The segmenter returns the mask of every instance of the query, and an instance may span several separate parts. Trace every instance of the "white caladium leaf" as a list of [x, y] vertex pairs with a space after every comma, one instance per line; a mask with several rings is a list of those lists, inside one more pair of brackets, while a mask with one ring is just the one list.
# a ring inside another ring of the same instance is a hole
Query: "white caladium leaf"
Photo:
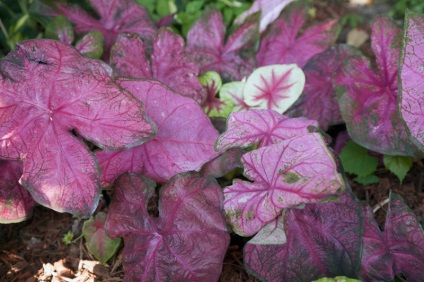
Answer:
[[252, 151], [243, 155], [242, 160], [245, 168], [244, 174], [250, 181], [235, 180], [232, 185], [224, 188], [224, 208], [226, 213], [227, 221], [236, 233], [242, 236], [249, 236], [255, 234], [268, 223], [276, 219], [285, 208], [293, 207], [305, 203], [313, 203], [327, 200], [343, 188], [343, 180], [337, 170], [337, 166], [321, 135], [317, 133], [311, 133]]
[[302, 70], [295, 64], [288, 65], [273, 65], [257, 68], [248, 78], [244, 87], [243, 95], [245, 103], [249, 106], [262, 109], [271, 109], [281, 113], [285, 112], [299, 97], [303, 90], [305, 83], [305, 76]]
[[245, 102], [243, 97], [243, 93], [244, 87], [246, 82], [244, 80], [240, 81], [234, 81], [224, 84], [221, 88], [219, 93], [220, 99], [220, 100], [225, 101], [232, 101], [230, 102], [233, 106], [232, 110], [233, 112], [237, 112], [246, 111], [250, 109], [250, 108]]
[[284, 221], [283, 216], [279, 216], [276, 220], [270, 222], [263, 227], [248, 243], [256, 245], [265, 245], [286, 244], [287, 238], [284, 229]]

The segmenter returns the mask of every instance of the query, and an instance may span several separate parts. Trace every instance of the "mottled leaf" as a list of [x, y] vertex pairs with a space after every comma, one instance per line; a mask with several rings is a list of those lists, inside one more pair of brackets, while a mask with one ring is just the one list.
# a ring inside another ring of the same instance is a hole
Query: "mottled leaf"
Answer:
[[311, 58], [303, 69], [306, 79], [304, 89], [301, 96], [296, 102], [285, 114], [294, 117], [305, 117], [319, 122], [319, 125], [322, 130], [327, 130], [329, 126], [343, 122], [339, 107], [337, 100], [336, 93], [333, 87], [333, 78], [342, 64], [343, 60], [350, 54], [355, 52], [352, 48], [347, 45], [340, 45], [336, 47], [330, 48], [323, 52], [317, 54]]
[[123, 237], [125, 244], [123, 255], [123, 263], [126, 281], [217, 281], [221, 272], [223, 260], [230, 240], [224, 220], [222, 204], [223, 200], [221, 188], [213, 178], [203, 177], [193, 172], [189, 172], [177, 175], [161, 188], [159, 198], [159, 217], [155, 218], [150, 217], [146, 208], [149, 201], [155, 191], [153, 182], [136, 175], [123, 175], [117, 182], [115, 189], [114, 199], [110, 208], [105, 228], [111, 237]]
[[407, 11], [405, 17], [405, 27], [403, 44], [400, 65], [400, 74], [401, 86], [400, 91], [401, 95], [400, 102], [400, 109], [401, 115], [414, 142], [421, 150], [424, 150], [424, 111], [422, 107], [424, 104], [424, 96], [422, 92], [422, 86], [424, 75], [424, 70], [422, 67], [422, 62], [424, 58], [424, 49], [423, 45], [424, 37], [424, 19], [423, 15], [418, 15], [411, 12]]
[[337, 24], [334, 20], [323, 23], [307, 29], [302, 35], [298, 34], [304, 23], [304, 11], [299, 9], [294, 8], [284, 12], [271, 26], [269, 30], [262, 35], [260, 47], [256, 57], [258, 65], [263, 66], [277, 64], [297, 64], [301, 69], [312, 56], [325, 50], [329, 45], [335, 41], [337, 32]]
[[105, 42], [105, 58], [108, 58], [110, 49], [117, 37], [119, 33], [129, 32], [136, 33], [144, 39], [151, 42], [156, 33], [156, 27], [154, 23], [151, 19], [146, 9], [139, 5], [133, 0], [89, 0], [100, 19], [93, 17], [79, 7], [67, 4], [59, 3], [54, 4], [57, 12], [68, 17], [70, 21], [74, 24], [76, 33], [86, 33], [94, 30], [102, 32]]
[[146, 114], [154, 121], [158, 128], [158, 134], [151, 140], [144, 144], [125, 151], [117, 152], [101, 151], [96, 153], [102, 172], [102, 183], [106, 186], [111, 185], [124, 171], [141, 173], [157, 182], [164, 182], [174, 175], [181, 172], [200, 169], [203, 164], [216, 156], [214, 149], [214, 143], [218, 135], [207, 116], [194, 100], [182, 96], [158, 82], [149, 80], [132, 80], [125, 77], [118, 80], [119, 84], [130, 92], [144, 103]]
[[386, 17], [380, 16], [375, 19], [372, 28], [372, 48], [376, 56], [377, 70], [372, 69], [368, 60], [363, 56], [355, 55], [348, 59], [335, 80], [338, 85], [339, 104], [342, 115], [346, 123], [349, 134], [355, 142], [369, 149], [383, 154], [396, 155], [415, 155], [415, 150], [408, 138], [405, 127], [400, 117], [397, 104], [398, 79], [397, 79], [401, 29], [393, 21]]
[[363, 223], [360, 204], [354, 200], [350, 191], [346, 190], [340, 197], [340, 201], [321, 204], [307, 204], [304, 209], [289, 209], [284, 212], [284, 228], [287, 238], [287, 243], [278, 245], [255, 245], [247, 243], [244, 249], [244, 260], [247, 271], [264, 281], [311, 281], [318, 278], [342, 275], [355, 278], [360, 261], [360, 252]]
[[199, 80], [203, 86], [206, 90], [207, 94], [206, 99], [202, 104], [204, 111], [211, 117], [227, 117], [232, 110], [232, 104], [228, 101], [220, 100], [217, 94], [220, 89], [222, 85], [222, 81], [218, 73], [214, 71], [208, 71], [200, 76]]
[[343, 188], [343, 182], [340, 175], [337, 171], [336, 165], [321, 135], [317, 133], [313, 133], [283, 141], [247, 153], [241, 158], [245, 168], [244, 174], [250, 181], [235, 180], [232, 185], [224, 189], [225, 200], [224, 205], [228, 222], [232, 225], [233, 230], [238, 234], [245, 236], [253, 235], [269, 222], [275, 219], [283, 209], [305, 203], [310, 203], [326, 200]]
[[101, 33], [97, 31], [91, 31], [83, 36], [80, 40], [78, 40], [75, 46], [76, 49], [85, 56], [91, 58], [96, 59], [100, 59], [103, 53], [103, 37]]
[[284, 229], [284, 220], [283, 216], [278, 216], [278, 218], [266, 224], [248, 243], [258, 245], [278, 245], [286, 243], [287, 239]]
[[260, 109], [267, 109], [274, 110], [280, 113], [284, 113], [298, 99], [302, 92], [305, 84], [305, 76], [302, 70], [294, 64], [290, 65], [273, 65], [257, 68], [247, 79], [243, 92], [244, 101], [248, 106]]
[[92, 217], [84, 222], [82, 229], [82, 233], [86, 242], [86, 246], [88, 250], [100, 263], [105, 264], [114, 254], [118, 248], [121, 242], [121, 238], [114, 239], [110, 238], [106, 233], [104, 227], [106, 219], [106, 214], [100, 211], [94, 218]]
[[220, 151], [233, 147], [248, 147], [256, 144], [260, 147], [262, 147], [277, 143], [295, 137], [305, 135], [309, 133], [308, 126], [317, 126], [317, 122], [303, 118], [289, 118], [272, 110], [251, 110], [246, 112], [231, 113], [227, 121], [227, 130], [217, 138], [216, 149]]
[[68, 18], [62, 15], [60, 15], [56, 17], [51, 21], [49, 23], [46, 27], [45, 33], [45, 37], [48, 38], [59, 40], [63, 42], [71, 45], [74, 39], [74, 34], [72, 26]]
[[261, 12], [260, 23], [259, 29], [262, 33], [270, 23], [277, 19], [283, 9], [289, 4], [296, 0], [256, 0], [249, 9], [237, 17], [235, 21], [238, 24], [242, 24], [246, 17], [259, 11]]
[[37, 202], [60, 212], [69, 212], [77, 216], [89, 216], [97, 206], [100, 191], [98, 166], [94, 158], [87, 150], [86, 145], [71, 132], [76, 132], [99, 147], [113, 150], [124, 149], [141, 144], [155, 135], [156, 127], [144, 114], [141, 103], [127, 92], [123, 91], [111, 78], [111, 69], [103, 62], [85, 58], [76, 50], [67, 44], [47, 39], [37, 39], [23, 42], [13, 51], [0, 61], [0, 99], [2, 103], [0, 114], [1, 157], [11, 159], [19, 159], [23, 161], [23, 174], [20, 182], [32, 195]]
[[32, 210], [36, 203], [28, 191], [18, 183], [22, 173], [22, 163], [18, 161], [14, 161], [0, 160], [0, 224], [13, 223], [24, 221], [31, 216]]
[[229, 81], [240, 80], [252, 72], [256, 64], [254, 55], [256, 51], [256, 44], [259, 38], [259, 26], [257, 14], [251, 16], [241, 25], [232, 32], [226, 40], [224, 39], [225, 35], [225, 25], [221, 13], [214, 9], [207, 9], [191, 28], [187, 36], [187, 45], [194, 60], [200, 67], [201, 74], [207, 71], [213, 70], [219, 73], [225, 82]]
[[199, 70], [196, 64], [191, 60], [186, 52], [183, 38], [167, 29], [160, 29], [158, 34], [154, 40], [153, 48], [153, 52], [150, 58], [141, 38], [134, 34], [123, 34], [118, 37], [117, 42], [114, 46], [111, 53], [111, 63], [117, 75], [139, 78], [152, 78], [158, 80], [177, 91], [184, 96], [190, 97], [197, 101], [200, 105], [206, 98], [206, 92], [203, 88], [197, 77], [199, 74]]

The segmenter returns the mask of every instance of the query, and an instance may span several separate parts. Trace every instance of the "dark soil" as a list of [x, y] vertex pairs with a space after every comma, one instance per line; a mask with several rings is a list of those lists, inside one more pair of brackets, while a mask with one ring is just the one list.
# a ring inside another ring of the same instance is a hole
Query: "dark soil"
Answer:
[[[83, 221], [74, 218], [70, 215], [58, 213], [40, 206], [34, 209], [33, 217], [22, 223], [6, 225], [0, 225], [0, 281], [74, 281], [78, 282], [89, 281], [122, 281], [124, 275], [121, 261], [122, 247], [112, 259], [105, 265], [101, 265], [87, 250], [81, 237], [77, 238], [80, 234]], [[349, 180], [351, 187], [360, 200], [368, 202], [371, 207], [376, 208], [387, 199], [391, 190], [401, 195], [423, 225], [424, 207], [424, 165], [421, 160], [417, 160], [401, 185], [395, 175], [382, 167], [378, 169], [377, 174], [379, 180], [378, 184], [363, 186]], [[318, 0], [313, 5], [317, 11], [314, 19], [309, 21], [308, 25], [335, 18], [339, 19], [348, 14], [359, 13], [364, 16], [366, 21], [356, 27], [370, 34], [370, 28], [369, 24], [374, 16], [379, 13], [386, 12], [388, 7], [379, 2], [360, 8], [351, 7], [344, 2]], [[248, 239], [232, 235], [232, 240], [224, 262], [221, 281], [258, 281], [244, 272], [242, 249]], [[383, 204], [375, 213], [377, 221], [382, 227], [384, 223], [387, 205]], [[372, 56], [369, 39], [359, 47], [363, 53]], [[75, 236], [71, 244], [67, 245], [62, 241], [65, 234], [71, 230]], [[338, 42], [345, 43], [350, 27], [346, 27], [342, 30]], [[97, 211], [107, 211], [107, 206], [103, 198]]]

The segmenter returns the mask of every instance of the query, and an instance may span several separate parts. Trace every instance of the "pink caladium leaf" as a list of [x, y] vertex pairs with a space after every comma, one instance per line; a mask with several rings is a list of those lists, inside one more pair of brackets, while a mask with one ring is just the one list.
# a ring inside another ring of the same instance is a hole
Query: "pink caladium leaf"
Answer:
[[400, 72], [401, 85], [400, 92], [401, 96], [400, 101], [400, 109], [401, 115], [406, 124], [413, 141], [420, 149], [424, 151], [424, 111], [422, 107], [424, 103], [424, 96], [421, 90], [422, 88], [421, 83], [424, 77], [424, 73], [421, 62], [424, 58], [424, 48], [421, 43], [424, 36], [424, 19], [423, 15], [418, 15], [411, 12], [407, 11], [405, 18], [405, 31], [400, 65], [401, 73]]
[[302, 70], [295, 64], [289, 65], [273, 65], [257, 68], [247, 79], [243, 92], [244, 101], [248, 106], [263, 109], [269, 109], [274, 110], [280, 113], [284, 113], [298, 99], [302, 92], [305, 84], [305, 76]]
[[349, 134], [355, 142], [369, 149], [383, 154], [398, 155], [414, 155], [416, 150], [409, 140], [398, 110], [397, 100], [398, 84], [397, 78], [400, 49], [400, 40], [401, 30], [392, 20], [383, 16], [375, 18], [372, 28], [372, 47], [376, 57], [377, 68], [374, 72], [365, 56], [355, 55], [348, 59], [335, 79], [339, 100], [340, 109], [347, 126]]
[[231, 113], [227, 121], [227, 130], [219, 136], [216, 142], [216, 149], [219, 151], [234, 147], [248, 147], [256, 144], [260, 147], [262, 147], [277, 143], [295, 137], [309, 134], [308, 126], [318, 126], [317, 121], [308, 120], [304, 118], [290, 118], [280, 114], [272, 110], [250, 110], [246, 112]]
[[328, 48], [336, 39], [337, 22], [334, 20], [314, 26], [306, 30], [302, 35], [298, 35], [299, 31], [304, 23], [304, 10], [293, 8], [283, 12], [279, 19], [277, 19], [263, 35], [261, 39], [261, 45], [256, 57], [259, 66], [263, 66], [277, 64], [296, 64], [302, 68], [310, 58], [316, 54], [321, 52]]
[[259, 31], [262, 32], [266, 29], [267, 26], [277, 19], [283, 9], [289, 4], [296, 0], [256, 0], [249, 9], [241, 14], [235, 21], [238, 24], [242, 24], [246, 17], [259, 11], [261, 12]]
[[184, 96], [191, 97], [201, 105], [206, 98], [206, 92], [197, 78], [199, 74], [199, 70], [196, 64], [191, 60], [186, 52], [184, 44], [184, 39], [170, 30], [165, 29], [160, 29], [154, 41], [153, 48], [153, 52], [149, 59], [143, 42], [140, 37], [134, 34], [123, 34], [119, 36], [111, 52], [111, 63], [117, 75], [138, 78], [152, 78], [158, 80], [177, 91]]
[[128, 32], [136, 33], [144, 39], [151, 42], [156, 33], [156, 27], [149, 15], [148, 11], [143, 7], [139, 5], [133, 0], [89, 0], [92, 6], [100, 18], [100, 19], [95, 18], [88, 14], [82, 9], [78, 7], [61, 3], [56, 3], [55, 8], [57, 12], [68, 17], [71, 22], [75, 25], [75, 31], [78, 33], [84, 33], [95, 30], [102, 32], [105, 42], [105, 57], [108, 58], [110, 49], [112, 45], [115, 41], [119, 33]]
[[22, 169], [23, 167], [21, 162], [17, 161], [0, 160], [0, 224], [15, 223], [23, 221], [32, 215], [32, 210], [36, 203], [28, 191], [18, 183], [22, 173]]
[[98, 166], [94, 158], [88, 151], [84, 143], [75, 136], [72, 131], [85, 138], [101, 148], [115, 149], [124, 149], [141, 144], [151, 138], [156, 133], [156, 127], [144, 114], [141, 103], [113, 81], [111, 76], [112, 70], [103, 62], [84, 58], [77, 50], [66, 44], [57, 41], [45, 39], [37, 39], [23, 42], [13, 51], [0, 61], [0, 95], [2, 103], [0, 114], [1, 157], [9, 159], [23, 160], [23, 174], [20, 182], [32, 195], [37, 202], [60, 212], [69, 212], [77, 216], [89, 216], [97, 206], [100, 191]]
[[214, 144], [218, 134], [207, 116], [194, 100], [182, 96], [168, 88], [159, 82], [151, 80], [134, 80], [126, 78], [121, 78], [117, 80], [121, 86], [129, 91], [144, 103], [146, 114], [157, 124], [158, 134], [151, 140], [140, 146], [121, 152], [100, 151], [96, 153], [102, 172], [102, 183], [106, 186], [111, 185], [125, 171], [141, 173], [158, 182], [164, 182], [174, 175], [181, 172], [200, 169], [202, 165], [215, 157]]
[[219, 73], [225, 82], [229, 81], [240, 80], [252, 72], [256, 64], [254, 55], [256, 51], [255, 46], [259, 38], [258, 21], [258, 15], [256, 14], [251, 16], [241, 25], [234, 30], [225, 41], [225, 25], [221, 13], [214, 9], [208, 9], [194, 25], [190, 29], [187, 36], [187, 45], [194, 60], [200, 67], [201, 74], [207, 71], [213, 70]]
[[161, 188], [159, 198], [159, 217], [153, 218], [147, 213], [147, 204], [155, 191], [153, 182], [137, 175], [125, 174], [120, 177], [115, 188], [114, 200], [111, 205], [105, 227], [108, 234], [113, 237], [123, 237], [125, 244], [123, 255], [123, 263], [126, 281], [218, 281], [222, 268], [222, 264], [230, 239], [225, 223], [222, 204], [223, 200], [222, 191], [216, 180], [211, 177], [202, 177], [194, 172], [187, 172], [175, 176], [165, 185]]
[[277, 245], [260, 245], [247, 243], [244, 249], [244, 263], [247, 271], [264, 281], [311, 281], [323, 277], [334, 277], [340, 275], [355, 277], [360, 261], [361, 237], [363, 226], [361, 211], [361, 205], [354, 199], [350, 191], [346, 190], [340, 197], [340, 201], [321, 204], [308, 204], [302, 209], [288, 209], [283, 213], [286, 238], [286, 243]]
[[100, 212], [94, 217], [92, 217], [88, 220], [84, 222], [82, 229], [82, 233], [86, 242], [86, 246], [89, 252], [98, 260], [103, 264], [104, 264], [114, 255], [118, 248], [121, 242], [121, 238], [113, 239], [107, 235], [104, 227], [106, 219], [106, 215], [104, 212]]
[[333, 86], [333, 78], [344, 61], [347, 57], [355, 52], [353, 48], [346, 45], [338, 45], [340, 46], [330, 48], [323, 52], [317, 54], [311, 58], [303, 69], [306, 79], [305, 87], [299, 99], [285, 114], [292, 117], [297, 117], [302, 116], [314, 120], [318, 120], [321, 130], [327, 130], [329, 126], [343, 122], [338, 103], [335, 90]]
[[246, 151], [242, 149], [238, 148], [230, 148], [221, 154], [211, 160], [201, 167], [201, 172], [200, 170], [201, 175], [208, 175], [217, 178], [221, 177], [225, 175], [233, 170], [237, 168], [242, 168], [243, 166], [241, 160], [242, 155], [246, 153]]
[[283, 209], [301, 204], [327, 200], [344, 187], [342, 179], [337, 170], [336, 164], [321, 135], [317, 133], [313, 133], [293, 138], [246, 153], [242, 158], [245, 170], [244, 174], [250, 181], [235, 180], [232, 185], [224, 189], [225, 202], [224, 203], [227, 219], [236, 233], [246, 237], [252, 235], [260, 230], [263, 226], [277, 217]]
[[360, 271], [361, 278], [367, 281], [389, 281], [394, 279], [393, 264], [393, 259], [390, 253], [390, 250], [387, 245], [383, 234], [375, 221], [373, 213], [369, 206], [363, 206], [364, 222], [364, 228], [362, 240], [362, 255]]

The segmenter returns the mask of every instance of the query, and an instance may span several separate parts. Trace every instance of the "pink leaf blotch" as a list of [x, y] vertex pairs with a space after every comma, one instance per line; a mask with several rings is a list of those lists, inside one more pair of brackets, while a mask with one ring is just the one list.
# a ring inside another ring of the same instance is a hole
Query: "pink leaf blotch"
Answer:
[[121, 34], [112, 49], [111, 54], [111, 63], [117, 75], [138, 78], [152, 78], [158, 80], [177, 91], [184, 96], [190, 97], [200, 104], [206, 99], [206, 93], [198, 79], [199, 70], [196, 64], [194, 64], [186, 52], [184, 44], [184, 39], [170, 30], [161, 28], [154, 40], [152, 56], [148, 56], [145, 49], [145, 45], [140, 37], [134, 34]]
[[105, 227], [109, 235], [113, 237], [123, 237], [125, 244], [123, 255], [123, 262], [126, 281], [217, 281], [221, 272], [222, 264], [230, 239], [225, 223], [222, 204], [223, 200], [221, 189], [216, 180], [210, 177], [202, 177], [196, 172], [187, 172], [175, 176], [165, 185], [161, 188], [159, 198], [159, 217], [154, 218], [149, 215], [147, 209], [147, 204], [155, 192], [154, 183], [150, 180], [137, 175], [125, 174], [119, 178], [115, 187], [114, 199], [111, 205]]
[[307, 29], [302, 35], [298, 35], [299, 31], [303, 25], [304, 21], [304, 11], [296, 8], [283, 12], [279, 19], [277, 19], [263, 35], [261, 39], [260, 49], [257, 54], [257, 61], [259, 66], [263, 66], [277, 64], [296, 64], [302, 68], [312, 56], [325, 50], [335, 41], [336, 37], [337, 22], [333, 20]]
[[117, 152], [101, 151], [96, 153], [102, 172], [102, 183], [106, 186], [111, 185], [125, 171], [141, 173], [158, 182], [164, 182], [174, 175], [181, 172], [200, 169], [203, 164], [215, 157], [214, 144], [218, 135], [210, 120], [197, 103], [191, 99], [180, 95], [156, 81], [150, 80], [121, 78], [117, 80], [121, 86], [129, 91], [144, 103], [146, 114], [157, 124], [158, 134], [151, 140], [144, 144], [125, 151]]
[[145, 115], [140, 102], [127, 92], [122, 90], [111, 78], [111, 69], [103, 62], [85, 58], [74, 48], [58, 41], [43, 39], [36, 39], [20, 43], [17, 48], [0, 61], [0, 94], [2, 106], [0, 112], [1, 157], [12, 159], [19, 159], [23, 161], [23, 174], [20, 182], [32, 195], [37, 202], [60, 212], [69, 212], [78, 216], [89, 216], [97, 206], [100, 191], [98, 166], [94, 158], [87, 150], [86, 146], [71, 131], [76, 131], [78, 136], [82, 136], [99, 147], [111, 149], [124, 149], [141, 144], [151, 138], [156, 133], [156, 127]]
[[372, 69], [368, 60], [364, 56], [354, 55], [348, 59], [335, 79], [339, 100], [340, 109], [347, 126], [349, 134], [355, 142], [369, 149], [383, 154], [398, 155], [414, 155], [416, 150], [409, 140], [407, 135], [405, 126], [402, 121], [399, 113], [397, 100], [398, 92], [398, 79], [397, 79], [401, 29], [390, 19], [380, 15], [374, 21], [372, 28], [372, 48], [376, 56], [376, 70]]
[[241, 25], [234, 30], [225, 41], [225, 25], [221, 13], [214, 9], [208, 9], [195, 23], [189, 31], [187, 37], [187, 44], [189, 51], [195, 62], [199, 65], [201, 73], [208, 71], [213, 70], [219, 73], [224, 81], [231, 81], [240, 80], [252, 72], [256, 64], [254, 55], [256, 51], [255, 46], [259, 38], [258, 19], [257, 15], [252, 15]]
[[343, 122], [338, 103], [335, 90], [333, 86], [333, 78], [341, 66], [344, 60], [351, 54], [355, 52], [353, 48], [346, 45], [338, 45], [340, 46], [330, 48], [323, 52], [317, 54], [311, 58], [303, 69], [306, 78], [306, 82], [301, 96], [296, 102], [285, 114], [294, 117], [305, 117], [312, 120], [318, 120], [321, 130], [327, 130], [329, 126]]
[[32, 210], [36, 203], [28, 191], [18, 183], [22, 173], [22, 162], [16, 161], [0, 160], [0, 224], [15, 223], [23, 221], [32, 215]]
[[227, 130], [217, 138], [216, 149], [219, 151], [233, 147], [248, 147], [257, 144], [259, 148], [277, 143], [295, 137], [305, 135], [309, 133], [308, 126], [318, 126], [317, 121], [308, 120], [304, 118], [289, 118], [272, 110], [250, 110], [246, 112], [231, 113], [227, 121]]
[[424, 96], [422, 92], [422, 84], [424, 77], [424, 70], [421, 63], [424, 59], [424, 49], [422, 42], [424, 35], [424, 16], [415, 14], [411, 12], [407, 11], [405, 21], [405, 31], [401, 59], [400, 63], [401, 75], [400, 73], [401, 84], [400, 95], [401, 93], [400, 106], [400, 110], [402, 117], [405, 122], [415, 144], [424, 151], [424, 111], [422, 107], [424, 104]]
[[288, 209], [283, 214], [285, 223], [284, 228], [286, 236], [286, 243], [277, 245], [266, 245], [246, 244], [244, 251], [244, 260], [247, 271], [264, 281], [313, 281], [322, 277], [334, 277], [340, 275], [355, 277], [360, 261], [361, 236], [363, 227], [361, 211], [361, 205], [354, 199], [349, 189], [341, 194], [339, 202], [308, 204], [302, 209]]
[[327, 200], [344, 187], [341, 176], [337, 171], [336, 164], [321, 135], [317, 133], [311, 133], [279, 142], [250, 152], [243, 155], [242, 160], [245, 169], [244, 174], [250, 181], [235, 180], [232, 185], [224, 189], [225, 200], [224, 205], [228, 222], [232, 225], [234, 231], [243, 236], [253, 235], [260, 230], [263, 226], [277, 217], [283, 209], [305, 203], [312, 203]]
[[109, 58], [109, 52], [119, 33], [129, 32], [136, 33], [144, 39], [151, 42], [156, 33], [156, 27], [149, 15], [148, 11], [143, 7], [139, 5], [133, 0], [89, 0], [92, 6], [100, 19], [95, 18], [90, 15], [81, 8], [76, 6], [60, 3], [55, 3], [55, 9], [60, 13], [68, 17], [71, 22], [75, 25], [75, 31], [78, 33], [86, 33], [93, 30], [100, 31], [103, 35], [105, 42], [105, 58]]

